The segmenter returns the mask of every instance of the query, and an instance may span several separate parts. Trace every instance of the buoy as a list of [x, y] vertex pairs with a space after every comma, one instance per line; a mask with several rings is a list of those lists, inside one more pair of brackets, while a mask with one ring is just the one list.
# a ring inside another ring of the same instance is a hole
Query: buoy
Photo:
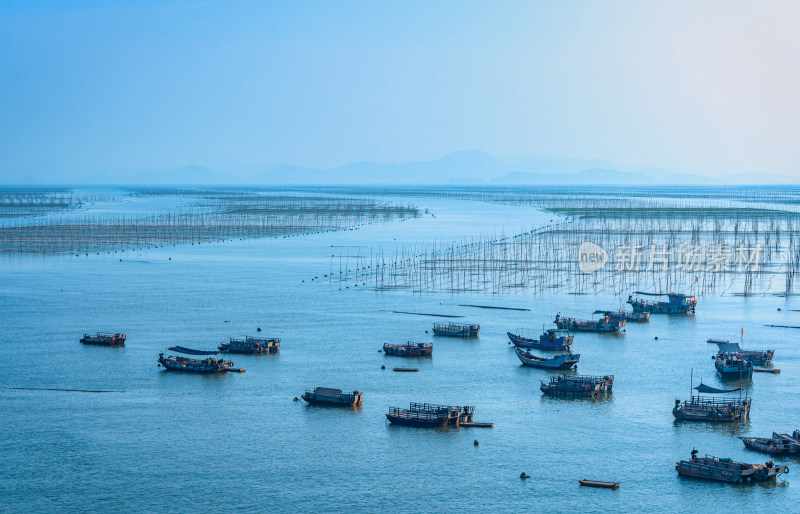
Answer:
[[658, 340], [658, 336], [654, 336], [656, 337], [653, 339]]
[[474, 441], [474, 446], [479, 446], [479, 442], [476, 438]]
[[781, 310], [780, 306], [779, 308], [777, 308], [778, 311], [782, 311]]
[[385, 365], [382, 365], [381, 368], [383, 370], [385, 370]]
[[299, 398], [298, 397], [294, 397], [293, 400], [294, 401], [299, 401]]
[[262, 331], [261, 327], [257, 327], [257, 332], [261, 332]]
[[520, 479], [524, 480], [531, 477], [524, 472], [523, 471], [520, 475]]

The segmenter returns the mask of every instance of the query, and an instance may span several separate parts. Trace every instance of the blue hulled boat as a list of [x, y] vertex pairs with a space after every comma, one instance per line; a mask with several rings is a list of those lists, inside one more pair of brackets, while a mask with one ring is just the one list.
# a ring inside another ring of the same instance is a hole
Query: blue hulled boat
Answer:
[[529, 351], [524, 351], [519, 348], [515, 348], [515, 352], [523, 365], [545, 369], [567, 369], [576, 367], [580, 358], [580, 354], [564, 354], [549, 358], [544, 358], [533, 355]]
[[753, 364], [749, 361], [740, 353], [720, 353], [715, 358], [715, 366], [722, 379], [747, 379], [752, 377], [753, 371]]
[[573, 343], [573, 336], [569, 335], [568, 331], [559, 329], [548, 329], [536, 339], [527, 338], [507, 332], [507, 335], [512, 343], [517, 347], [538, 349], [543, 350], [563, 350]]

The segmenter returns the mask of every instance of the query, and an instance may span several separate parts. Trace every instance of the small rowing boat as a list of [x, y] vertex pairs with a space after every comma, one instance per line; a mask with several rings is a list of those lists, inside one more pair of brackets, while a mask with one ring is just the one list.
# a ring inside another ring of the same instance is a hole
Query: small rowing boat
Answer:
[[579, 485], [584, 486], [598, 488], [604, 488], [615, 489], [620, 486], [620, 482], [609, 482], [588, 480], [584, 479], [579, 479]]

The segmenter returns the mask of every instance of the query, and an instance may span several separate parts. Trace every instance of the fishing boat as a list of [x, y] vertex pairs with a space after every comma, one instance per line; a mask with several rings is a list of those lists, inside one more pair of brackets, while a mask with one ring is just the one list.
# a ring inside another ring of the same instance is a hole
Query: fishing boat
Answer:
[[474, 406], [451, 406], [412, 402], [408, 409], [396, 408], [391, 408], [386, 417], [391, 424], [415, 427], [431, 428], [458, 427], [462, 425], [479, 425], [473, 423]]
[[692, 394], [691, 400], [682, 402], [676, 398], [673, 414], [677, 420], [686, 421], [729, 422], [739, 422], [747, 419], [751, 405], [751, 399], [741, 396], [742, 388], [731, 389], [727, 390], [715, 388], [702, 383], [692, 389], [700, 393], [720, 395], [739, 392], [739, 398], [712, 397]]
[[773, 432], [772, 437], [768, 438], [748, 437], [741, 436], [739, 437], [747, 448], [756, 451], [773, 455], [796, 455], [800, 454], [800, 439], [796, 436], [800, 435], [796, 430], [792, 437], [787, 434], [780, 434]]
[[79, 341], [83, 344], [105, 346], [125, 346], [126, 334], [114, 333], [115, 334], [98, 332], [94, 335], [84, 333], [83, 338]]
[[565, 354], [556, 356], [549, 358], [543, 358], [531, 354], [529, 350], [525, 351], [515, 347], [514, 349], [516, 354], [523, 365], [544, 369], [568, 369], [576, 367], [580, 358], [580, 354]]
[[563, 350], [573, 343], [573, 337], [568, 331], [560, 329], [548, 329], [541, 334], [538, 339], [526, 338], [518, 334], [507, 333], [508, 338], [516, 347], [537, 349], [544, 350]]
[[566, 398], [595, 397], [604, 393], [608, 393], [612, 392], [614, 376], [610, 375], [602, 376], [560, 375], [551, 377], [548, 381], [541, 381], [540, 390], [546, 395]]
[[753, 371], [753, 364], [744, 358], [741, 353], [719, 353], [715, 358], [715, 366], [722, 379], [747, 379], [752, 377]]
[[627, 301], [632, 307], [634, 312], [647, 312], [659, 314], [683, 314], [694, 313], [697, 303], [696, 297], [671, 292], [669, 293], [652, 293], [636, 291], [634, 294], [638, 295], [660, 297], [667, 296], [669, 301], [651, 301], [635, 298], [630, 294]]
[[479, 335], [480, 325], [474, 324], [466, 324], [454, 323], [434, 323], [433, 328], [433, 334], [437, 336], [444, 336], [466, 338], [477, 338]]
[[627, 322], [623, 319], [612, 319], [606, 315], [597, 320], [580, 320], [569, 317], [562, 317], [560, 313], [557, 313], [554, 322], [559, 329], [572, 331], [595, 332], [618, 332]]
[[165, 357], [163, 352], [159, 354], [158, 364], [167, 370], [189, 372], [196, 373], [217, 373], [229, 371], [234, 371], [232, 360], [225, 361], [215, 356], [221, 352], [217, 351], [209, 351], [195, 350], [179, 346], [169, 347], [168, 350], [178, 353], [196, 356], [204, 356], [207, 358], [201, 359], [188, 358], [180, 355]]
[[691, 453], [691, 459], [678, 461], [675, 467], [679, 475], [731, 483], [741, 483], [758, 482], [775, 479], [778, 475], [790, 472], [788, 467], [783, 465], [775, 465], [771, 460], [762, 465], [737, 462], [729, 458], [721, 458], [708, 456], [702, 457], [697, 456], [698, 451], [693, 449]]
[[725, 353], [741, 354], [743, 358], [749, 362], [754, 366], [769, 366], [771, 363], [774, 356], [774, 350], [742, 350], [738, 343], [731, 343], [725, 340], [710, 339], [706, 342], [716, 344], [718, 347], [718, 356]]
[[383, 344], [383, 350], [386, 355], [405, 357], [423, 357], [432, 355], [433, 345], [432, 343], [412, 343], [410, 341], [404, 344], [397, 345]]
[[259, 338], [247, 336], [243, 339], [230, 338], [228, 343], [221, 343], [218, 347], [221, 352], [229, 353], [248, 354], [255, 354], [274, 353], [279, 351], [280, 345], [280, 338]]
[[615, 311], [601, 310], [597, 310], [592, 314], [602, 314], [607, 316], [611, 319], [624, 319], [628, 323], [640, 323], [649, 322], [650, 312], [629, 312], [622, 310]]
[[321, 387], [317, 387], [312, 391], [305, 391], [301, 398], [310, 404], [318, 405], [341, 406], [356, 406], [361, 404], [363, 397], [363, 393], [355, 390], [351, 393], [345, 393], [340, 389]]

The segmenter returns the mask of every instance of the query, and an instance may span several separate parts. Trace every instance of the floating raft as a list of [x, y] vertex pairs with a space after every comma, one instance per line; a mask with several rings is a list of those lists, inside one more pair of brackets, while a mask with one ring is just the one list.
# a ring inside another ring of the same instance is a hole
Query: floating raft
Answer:
[[418, 372], [419, 370], [418, 368], [398, 367], [394, 368], [393, 367], [393, 371], [398, 372]]
[[616, 489], [620, 486], [620, 482], [610, 482], [596, 481], [590, 480], [583, 479], [579, 480], [579, 485], [588, 487], [603, 488]]
[[229, 372], [237, 372], [242, 373], [246, 371], [246, 369], [242, 368], [229, 368], [224, 371]]
[[488, 428], [493, 428], [493, 423], [489, 422], [463, 422], [459, 425], [462, 427]]
[[774, 368], [754, 367], [753, 370], [755, 372], [767, 373], [778, 374], [780, 373], [780, 369]]

